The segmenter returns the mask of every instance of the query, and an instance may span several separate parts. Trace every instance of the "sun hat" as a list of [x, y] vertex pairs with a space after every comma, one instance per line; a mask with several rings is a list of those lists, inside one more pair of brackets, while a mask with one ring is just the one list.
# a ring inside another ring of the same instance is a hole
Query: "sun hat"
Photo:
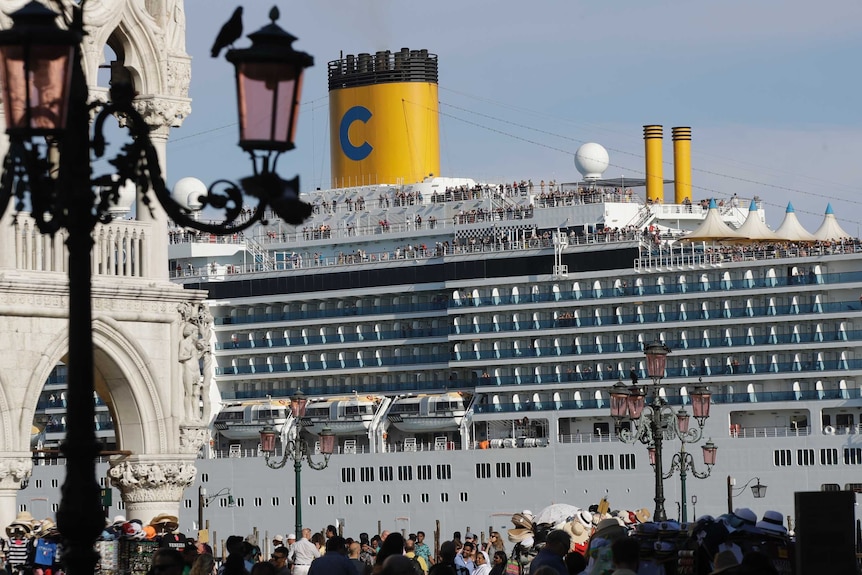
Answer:
[[293, 539], [295, 540], [296, 539], [296, 535], [293, 533], [289, 533], [287, 537], [288, 540]]
[[734, 510], [733, 515], [742, 520], [743, 524], [755, 525], [757, 521], [757, 516], [751, 509], [747, 508], [738, 508]]
[[278, 534], [273, 537], [273, 541], [276, 542], [282, 543], [284, 540], [282, 535]]
[[713, 569], [710, 573], [710, 575], [715, 575], [721, 573], [723, 573], [739, 564], [733, 551], [725, 550], [716, 554], [713, 563]]
[[576, 516], [580, 523], [586, 527], [592, 527], [593, 514], [588, 511], [584, 509], [580, 509]]
[[619, 536], [625, 534], [625, 529], [616, 518], [610, 517], [609, 518], [603, 519], [599, 522], [593, 535], [593, 537], [602, 538], [609, 538]]
[[781, 513], [776, 511], [768, 510], [763, 515], [761, 521], [757, 522], [756, 527], [773, 534], [785, 535], [787, 534], [787, 530], [783, 523], [783, 517]]

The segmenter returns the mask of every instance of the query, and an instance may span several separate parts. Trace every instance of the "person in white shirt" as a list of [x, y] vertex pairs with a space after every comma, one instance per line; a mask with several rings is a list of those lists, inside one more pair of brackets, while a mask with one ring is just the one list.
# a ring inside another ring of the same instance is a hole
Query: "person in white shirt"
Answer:
[[302, 538], [296, 541], [293, 547], [292, 561], [293, 565], [293, 575], [307, 575], [308, 571], [313, 560], [321, 556], [320, 552], [317, 547], [310, 540], [311, 532], [311, 528], [303, 528], [301, 533]]

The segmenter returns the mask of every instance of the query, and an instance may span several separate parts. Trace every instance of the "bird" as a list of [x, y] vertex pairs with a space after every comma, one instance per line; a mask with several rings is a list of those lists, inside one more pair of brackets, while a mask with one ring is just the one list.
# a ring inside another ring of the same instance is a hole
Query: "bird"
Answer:
[[232, 45], [242, 34], [243, 29], [242, 18], [243, 7], [237, 7], [230, 19], [224, 24], [218, 34], [211, 50], [211, 56], [214, 58], [218, 56], [223, 48]]

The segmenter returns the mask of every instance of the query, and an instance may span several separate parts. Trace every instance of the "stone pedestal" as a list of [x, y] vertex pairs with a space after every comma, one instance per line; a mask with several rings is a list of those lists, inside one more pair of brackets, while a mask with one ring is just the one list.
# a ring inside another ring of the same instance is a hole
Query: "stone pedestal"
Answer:
[[16, 500], [22, 481], [28, 480], [32, 471], [32, 461], [30, 452], [22, 452], [18, 453], [6, 453], [0, 456], [0, 525], [4, 526], [8, 525], [15, 520], [17, 512]]

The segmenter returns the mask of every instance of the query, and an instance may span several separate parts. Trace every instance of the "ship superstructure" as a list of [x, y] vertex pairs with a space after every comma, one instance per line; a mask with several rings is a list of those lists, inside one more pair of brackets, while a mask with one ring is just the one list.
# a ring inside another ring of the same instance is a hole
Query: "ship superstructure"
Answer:
[[[437, 518], [446, 532], [467, 526], [504, 528], [512, 512], [562, 502], [588, 507], [607, 495], [614, 509], [651, 507], [653, 475], [645, 447], [621, 443], [610, 410], [609, 391], [617, 381], [647, 380], [643, 345], [659, 340], [673, 350], [657, 393], [671, 406], [688, 407], [693, 386], [709, 385], [713, 411], [704, 428], [720, 450], [712, 477], [689, 483], [689, 492], [698, 496], [696, 512], [718, 515], [727, 509], [727, 479], [757, 477], [770, 488], [764, 502], [742, 493], [739, 502], [756, 510], [777, 509], [791, 513], [794, 491], [860, 488], [862, 405], [859, 389], [862, 305], [862, 247], [841, 230], [829, 209], [822, 227], [811, 235], [797, 223], [791, 206], [777, 236], [764, 225], [764, 209], [759, 199], [693, 197], [690, 173], [691, 128], [674, 128], [674, 202], [664, 202], [665, 181], [649, 167], [660, 164], [662, 126], [645, 126], [646, 180], [603, 179], [608, 154], [598, 144], [583, 145], [575, 161], [583, 177], [571, 183], [535, 181], [491, 182], [443, 177], [390, 164], [378, 163], [373, 175], [346, 160], [333, 161], [335, 189], [310, 193], [303, 198], [315, 208], [311, 220], [296, 228], [273, 218], [240, 236], [223, 238], [171, 230], [171, 270], [175, 280], [190, 288], [208, 290], [213, 318], [214, 379], [222, 406], [212, 422], [213, 440], [198, 462], [199, 484], [214, 492], [229, 487], [237, 507], [227, 507], [227, 497], [206, 512], [222, 533], [284, 532], [292, 514], [293, 476], [264, 467], [257, 433], [268, 423], [288, 433], [294, 423], [286, 404], [298, 389], [311, 397], [303, 424], [309, 442], [326, 426], [337, 435], [337, 447], [327, 470], [306, 472], [302, 509], [313, 526], [345, 521], [348, 530], [429, 529]], [[410, 50], [346, 58], [330, 64], [330, 88], [336, 92], [332, 126], [346, 126], [334, 154], [365, 150], [373, 160], [375, 132], [353, 133], [359, 106], [372, 116], [410, 82], [436, 104], [436, 56]], [[195, 529], [196, 499], [190, 493], [183, 507], [183, 528]], [[669, 515], [680, 495], [675, 479], [666, 480]], [[413, 57], [421, 72], [397, 75]], [[387, 78], [378, 92], [372, 79]], [[665, 453], [682, 448], [668, 441]]]

